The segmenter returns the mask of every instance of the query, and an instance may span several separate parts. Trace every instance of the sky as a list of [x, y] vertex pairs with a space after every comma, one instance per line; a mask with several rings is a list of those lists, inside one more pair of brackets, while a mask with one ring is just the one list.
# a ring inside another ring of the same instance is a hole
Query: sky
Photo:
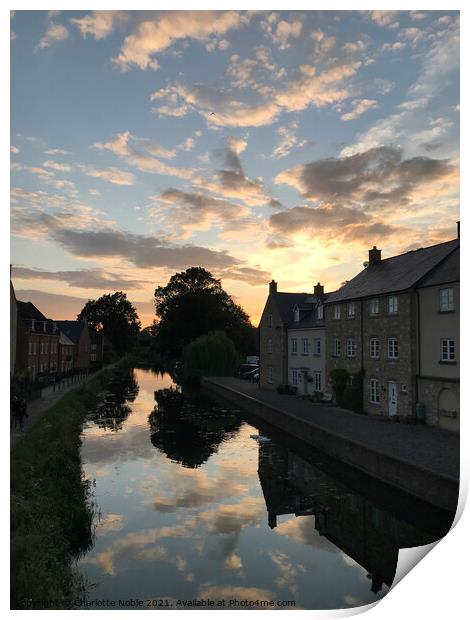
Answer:
[[121, 289], [136, 306], [144, 327], [154, 320], [153, 291], [176, 273], [196, 264], [208, 269], [257, 324], [273, 277], [282, 291], [309, 292], [318, 281], [330, 292], [360, 271], [373, 244], [382, 249], [382, 258], [455, 238], [459, 209], [459, 14], [455, 11], [220, 11], [11, 11], [11, 249], [12, 277], [18, 299], [33, 301], [45, 315], [55, 319], [75, 318], [86, 300]]

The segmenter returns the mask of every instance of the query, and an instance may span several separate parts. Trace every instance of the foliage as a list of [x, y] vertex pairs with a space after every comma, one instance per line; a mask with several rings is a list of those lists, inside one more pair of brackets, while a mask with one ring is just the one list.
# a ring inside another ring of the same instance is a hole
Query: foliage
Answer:
[[346, 370], [341, 368], [331, 370], [329, 377], [331, 381], [333, 392], [337, 403], [342, 406], [344, 398], [344, 394], [349, 380], [349, 374]]
[[234, 375], [239, 367], [241, 360], [233, 342], [224, 332], [218, 331], [201, 336], [185, 347], [183, 355], [183, 368], [185, 377], [218, 376]]
[[112, 294], [106, 294], [95, 300], [89, 300], [78, 315], [78, 320], [85, 318], [90, 326], [97, 331], [103, 333], [106, 338], [110, 340], [114, 350], [119, 356], [131, 350], [134, 346], [140, 330], [140, 322], [136, 311], [131, 302], [127, 299], [127, 295], [122, 292], [116, 292]]
[[83, 590], [84, 584], [72, 567], [74, 559], [92, 544], [92, 525], [93, 513], [90, 504], [90, 483], [83, 479], [80, 455], [80, 435], [83, 421], [88, 410], [97, 400], [97, 394], [110, 377], [104, 371], [84, 387], [70, 392], [48, 411], [46, 415], [32, 427], [11, 452], [11, 609], [37, 608], [41, 601], [54, 601], [53, 608], [68, 608], [72, 600]]
[[342, 407], [358, 412], [362, 412], [363, 390], [363, 374], [361, 370], [353, 375], [351, 383], [349, 373], [344, 369], [335, 369], [330, 372], [330, 377], [335, 398], [337, 403]]
[[157, 334], [158, 348], [169, 357], [176, 359], [180, 357], [185, 346], [203, 334], [219, 330], [223, 330], [235, 344], [236, 348], [243, 354], [252, 353], [256, 345], [254, 341], [256, 330], [251, 324], [247, 315], [222, 288], [220, 280], [214, 278], [210, 272], [200, 267], [190, 267], [186, 271], [173, 274], [166, 286], [159, 286], [155, 291], [155, 302], [156, 314], [159, 319]]

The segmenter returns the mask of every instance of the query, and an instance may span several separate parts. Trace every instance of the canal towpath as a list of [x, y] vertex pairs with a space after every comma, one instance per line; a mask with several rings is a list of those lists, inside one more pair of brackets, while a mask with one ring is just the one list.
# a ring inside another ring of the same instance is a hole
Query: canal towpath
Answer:
[[[257, 384], [233, 377], [207, 377], [202, 380], [203, 389], [208, 393], [228, 398], [239, 406], [314, 446], [387, 482], [399, 486], [404, 478], [417, 495], [427, 495], [428, 488], [421, 488], [444, 484], [447, 488], [438, 490], [444, 495], [449, 492], [451, 497], [457, 494], [460, 468], [459, 435], [430, 426], [395, 423], [388, 419], [372, 417], [355, 413], [332, 405], [315, 403], [303, 400], [298, 396], [280, 395], [276, 392], [259, 388]], [[452, 505], [452, 500], [448, 497], [445, 502]]]

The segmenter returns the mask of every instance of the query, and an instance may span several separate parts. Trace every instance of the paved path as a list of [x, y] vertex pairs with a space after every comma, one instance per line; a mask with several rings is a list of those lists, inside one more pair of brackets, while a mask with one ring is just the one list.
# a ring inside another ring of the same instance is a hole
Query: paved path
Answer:
[[10, 429], [10, 449], [16, 445], [16, 444], [28, 431], [32, 427], [41, 419], [50, 408], [62, 399], [65, 395], [71, 391], [79, 388], [105, 370], [112, 368], [116, 364], [111, 364], [94, 373], [89, 374], [85, 379], [80, 382], [75, 383], [68, 386], [59, 392], [56, 392], [42, 398], [39, 398], [28, 403], [28, 417], [25, 421], [23, 430], [15, 429]]
[[388, 418], [377, 419], [351, 412], [338, 407], [312, 403], [295, 396], [280, 395], [273, 391], [260, 389], [258, 385], [234, 377], [211, 377], [206, 380], [239, 392], [308, 421], [332, 433], [340, 435], [381, 453], [417, 466], [458, 480], [460, 464], [459, 448], [460, 442], [459, 435], [433, 427], [422, 425], [411, 425], [391, 422]]

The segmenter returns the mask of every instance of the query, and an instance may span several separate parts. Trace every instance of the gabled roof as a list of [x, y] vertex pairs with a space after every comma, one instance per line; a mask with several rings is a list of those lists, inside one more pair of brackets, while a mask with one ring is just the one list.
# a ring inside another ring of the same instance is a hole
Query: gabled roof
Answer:
[[48, 319], [30, 302], [24, 302], [17, 299], [18, 317], [21, 319], [33, 319], [43, 321]]
[[62, 321], [55, 321], [58, 327], [73, 343], [77, 344], [80, 338], [83, 329], [86, 325], [86, 323], [79, 321], [74, 321], [64, 320]]
[[75, 346], [73, 341], [68, 338], [66, 334], [65, 335], [63, 331], [60, 331], [59, 334], [59, 342], [61, 345], [72, 346], [72, 345]]
[[299, 322], [292, 322], [289, 326], [290, 329], [320, 327], [324, 327], [325, 324], [324, 319], [318, 319], [317, 315], [315, 310], [318, 302], [320, 301], [324, 303], [328, 300], [329, 296], [334, 293], [325, 293], [321, 297], [313, 296], [309, 296], [308, 311]]
[[293, 308], [296, 304], [300, 307], [306, 299], [311, 295], [307, 293], [296, 293], [274, 292], [276, 293], [271, 293], [269, 297], [274, 300], [274, 302], [277, 308], [282, 321], [285, 324], [290, 324], [292, 321], [292, 312]]
[[456, 282], [460, 282], [460, 248], [458, 247], [449, 255], [432, 271], [424, 278], [419, 285], [419, 287], [435, 286], [448, 283]]
[[425, 248], [418, 249], [371, 264], [336, 292], [331, 294], [328, 299], [328, 303], [406, 290], [415, 286], [459, 246], [459, 238], [450, 241]]

